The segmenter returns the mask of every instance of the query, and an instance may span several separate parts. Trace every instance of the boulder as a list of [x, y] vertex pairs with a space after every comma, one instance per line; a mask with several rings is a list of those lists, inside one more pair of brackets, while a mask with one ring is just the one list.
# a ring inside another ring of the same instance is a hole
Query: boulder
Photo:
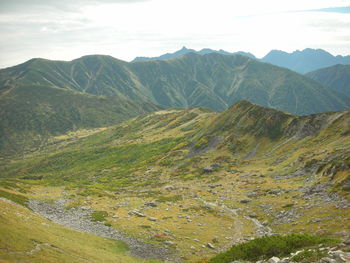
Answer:
[[334, 259], [327, 257], [320, 259], [320, 262], [323, 263], [336, 263], [338, 262]]
[[214, 168], [211, 166], [207, 166], [203, 168], [203, 172], [206, 173], [210, 173], [214, 171]]
[[249, 192], [248, 194], [247, 192], [247, 197], [250, 198], [257, 198], [259, 195], [257, 193], [253, 192]]
[[128, 214], [130, 215], [134, 215], [140, 217], [147, 217], [145, 215], [137, 210], [132, 210], [134, 211], [129, 211]]
[[350, 245], [350, 236], [349, 236], [342, 242], [346, 245]]
[[245, 203], [250, 203], [251, 201], [251, 199], [248, 198], [240, 200], [240, 203], [247, 204]]
[[168, 246], [175, 246], [175, 243], [171, 241], [165, 241], [164, 244], [166, 244]]
[[144, 204], [145, 206], [150, 207], [157, 207], [157, 203], [155, 202], [148, 202]]
[[271, 258], [266, 262], [271, 263], [279, 263], [281, 260], [277, 257], [273, 257]]
[[165, 190], [170, 191], [176, 190], [176, 187], [171, 185], [167, 185], [169, 186], [164, 187]]
[[215, 246], [210, 243], [207, 243], [207, 247], [211, 249], [215, 249]]
[[267, 193], [269, 194], [273, 194], [277, 195], [281, 193], [281, 190], [279, 189], [270, 189], [270, 191], [269, 189]]
[[333, 259], [335, 259], [337, 263], [343, 263], [350, 262], [350, 253], [348, 252], [344, 252], [340, 250], [335, 250], [337, 251], [330, 251], [329, 255], [331, 255]]

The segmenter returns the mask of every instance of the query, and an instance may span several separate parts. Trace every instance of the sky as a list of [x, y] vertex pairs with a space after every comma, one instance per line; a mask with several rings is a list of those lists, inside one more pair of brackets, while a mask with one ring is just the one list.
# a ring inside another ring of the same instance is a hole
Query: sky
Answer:
[[180, 49], [184, 46], [198, 50], [203, 48], [222, 49], [230, 52], [243, 51], [250, 52], [260, 58], [273, 49], [290, 52], [307, 48], [321, 48], [335, 55], [350, 55], [350, 0], [246, 0], [242, 1], [228, 0], [73, 0], [0, 0], [0, 68], [12, 66], [36, 57], [57, 60], [71, 60], [85, 55], [96, 54], [110, 55], [129, 62], [137, 56], [157, 56]]

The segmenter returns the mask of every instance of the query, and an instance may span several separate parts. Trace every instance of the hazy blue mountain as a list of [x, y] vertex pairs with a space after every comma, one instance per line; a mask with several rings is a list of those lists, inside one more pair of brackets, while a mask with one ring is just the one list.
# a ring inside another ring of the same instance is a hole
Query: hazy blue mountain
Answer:
[[[301, 51], [298, 50], [291, 53], [286, 52], [278, 50], [274, 50], [270, 51], [267, 55], [260, 59], [262, 62], [266, 62], [275, 65], [287, 68], [302, 74], [315, 70], [326, 67], [332, 66], [338, 64], [350, 64], [350, 56], [334, 56], [326, 51], [319, 49], [312, 49], [308, 48]], [[184, 46], [183, 48], [173, 53], [169, 53], [162, 55], [158, 57], [136, 57], [132, 62], [140, 61], [144, 61], [163, 60], [180, 57], [189, 53], [194, 53], [202, 55], [213, 53], [216, 53], [224, 55], [233, 55], [238, 54], [250, 57], [251, 58], [257, 59], [254, 55], [248, 52], [242, 52], [242, 51], [230, 53], [221, 49], [219, 50], [215, 50], [207, 48], [197, 51], [193, 49], [188, 49]]]
[[298, 50], [291, 53], [286, 52], [278, 50], [273, 50], [269, 52], [266, 56], [261, 59], [263, 62], [267, 62], [278, 66], [285, 67], [297, 72], [301, 73], [305, 73], [316, 70], [322, 68], [332, 66], [338, 64], [350, 64], [350, 56], [334, 56], [327, 52], [321, 49], [312, 49], [308, 48], [301, 51]]
[[326, 85], [330, 87], [336, 91], [340, 92], [348, 96], [350, 96], [350, 65], [343, 65], [339, 64], [337, 65], [321, 69], [307, 73], [306, 76], [307, 76]]

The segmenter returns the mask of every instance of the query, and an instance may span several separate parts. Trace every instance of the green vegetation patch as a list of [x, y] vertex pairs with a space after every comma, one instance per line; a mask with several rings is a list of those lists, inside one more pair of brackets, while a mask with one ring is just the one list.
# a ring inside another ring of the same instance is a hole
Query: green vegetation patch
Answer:
[[66, 151], [28, 161], [20, 161], [10, 164], [6, 167], [0, 168], [1, 177], [22, 176], [43, 176], [43, 180], [40, 180], [41, 185], [45, 181], [52, 185], [67, 185], [67, 182], [74, 183], [80, 186], [89, 184], [96, 181], [102, 185], [117, 188], [128, 185], [134, 181], [139, 181], [138, 177], [133, 175], [133, 172], [138, 170], [143, 171], [148, 167], [155, 164], [166, 153], [180, 143], [183, 138], [178, 138], [174, 139], [166, 139], [150, 143], [138, 144], [131, 144], [120, 146], [108, 146], [85, 148], [70, 149]]
[[105, 211], [94, 211], [91, 215], [91, 219], [94, 221], [104, 222], [105, 221], [107, 216], [108, 216], [108, 213]]
[[2, 197], [12, 201], [23, 206], [28, 207], [27, 203], [28, 199], [28, 198], [22, 195], [20, 195], [8, 192], [1, 190], [0, 191], [0, 197]]
[[209, 263], [223, 263], [230, 262], [236, 260], [242, 260], [255, 261], [264, 259], [268, 259], [274, 256], [281, 257], [288, 255], [293, 252], [299, 249], [312, 246], [319, 244], [327, 244], [336, 243], [336, 241], [332, 239], [319, 237], [306, 234], [289, 234], [291, 235], [284, 236], [276, 235], [263, 237], [252, 240], [245, 243], [235, 245], [231, 247], [228, 251], [221, 253], [210, 259]]
[[159, 202], [175, 202], [183, 200], [182, 196], [180, 195], [175, 195], [171, 196], [161, 196], [156, 200]]

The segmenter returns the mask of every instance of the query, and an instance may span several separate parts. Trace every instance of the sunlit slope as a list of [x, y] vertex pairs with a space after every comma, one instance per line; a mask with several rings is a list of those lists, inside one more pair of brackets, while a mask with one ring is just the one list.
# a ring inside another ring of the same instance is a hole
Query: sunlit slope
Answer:
[[[279, 150], [283, 156], [285, 151], [297, 155], [307, 151], [312, 151], [313, 147], [327, 149], [328, 144], [335, 145], [339, 142], [348, 142], [349, 116], [349, 111], [310, 115], [301, 117], [256, 105], [242, 100], [222, 113], [217, 113], [204, 109], [176, 110], [162, 111], [147, 115], [143, 115], [90, 136], [77, 140], [63, 148], [54, 145], [47, 147], [44, 159], [39, 154], [32, 158], [19, 162], [15, 165], [9, 164], [2, 167], [2, 174], [9, 176], [15, 176], [31, 174], [36, 174], [48, 179], [66, 180], [70, 181], [78, 179], [88, 183], [95, 180], [109, 180], [106, 178], [138, 180], [137, 176], [132, 172], [141, 172], [149, 167], [156, 166], [168, 163], [175, 168], [188, 162], [210, 151], [215, 155], [223, 155], [230, 160], [236, 160], [240, 162], [253, 158], [258, 162], [276, 155]], [[170, 168], [165, 165], [165, 169]]]
[[3, 262], [46, 262], [50, 263], [65, 262], [69, 263], [90, 262], [118, 262], [122, 263], [145, 262], [152, 262], [131, 257], [126, 255], [128, 250], [125, 244], [121, 242], [71, 230], [53, 223], [39, 216], [28, 209], [0, 198], [0, 226], [0, 260]]
[[[158, 246], [176, 248], [187, 262], [203, 261], [235, 243], [268, 233], [308, 232], [330, 236], [338, 234], [348, 228], [350, 220], [348, 212], [350, 161], [349, 111], [297, 116], [241, 101], [220, 114], [203, 108], [184, 110], [165, 110], [139, 116], [89, 136], [78, 138], [72, 137], [69, 145], [59, 141], [21, 159], [1, 163], [1, 186], [14, 190], [25, 190], [28, 198], [49, 201], [64, 197], [67, 201], [67, 209], [89, 205], [93, 210], [106, 212], [105, 222], [123, 232]], [[133, 215], [135, 210], [145, 216]], [[210, 242], [215, 248], [207, 247]]]

